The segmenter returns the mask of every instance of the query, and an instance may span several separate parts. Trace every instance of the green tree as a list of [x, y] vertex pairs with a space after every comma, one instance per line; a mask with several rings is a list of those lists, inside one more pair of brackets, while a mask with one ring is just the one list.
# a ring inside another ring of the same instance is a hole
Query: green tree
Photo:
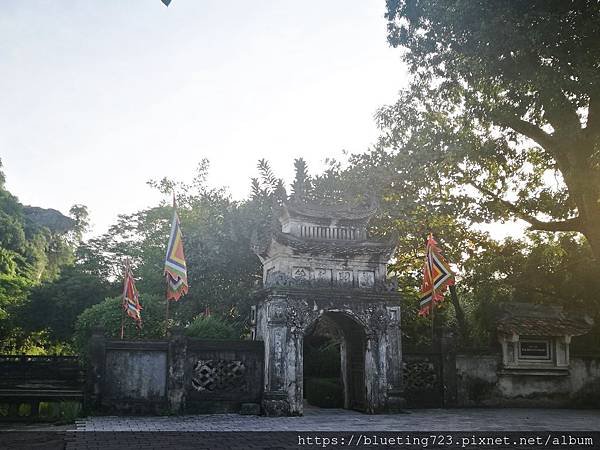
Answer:
[[387, 0], [388, 38], [391, 45], [401, 48], [411, 75], [410, 86], [402, 92], [396, 104], [382, 108], [378, 115], [378, 122], [383, 131], [380, 147], [394, 157], [392, 163], [398, 172], [398, 189], [404, 189], [407, 178], [421, 188], [435, 182], [444, 188], [445, 198], [460, 213], [479, 221], [519, 218], [528, 222], [534, 230], [579, 232], [586, 236], [596, 258], [600, 257], [600, 72], [600, 9], [597, 1], [568, 2], [557, 0], [534, 2], [407, 0]]
[[27, 301], [18, 311], [18, 321], [23, 328], [26, 334], [46, 329], [50, 340], [68, 342], [72, 339], [76, 319], [87, 308], [102, 301], [108, 297], [118, 295], [121, 286], [112, 285], [108, 281], [86, 272], [78, 264], [63, 269], [58, 279], [32, 288]]
[[229, 323], [213, 315], [209, 316], [200, 315], [194, 319], [185, 330], [186, 335], [196, 338], [207, 339], [239, 339], [240, 333]]
[[[259, 192], [250, 201], [234, 202], [223, 188], [209, 188], [206, 183], [208, 161], [204, 160], [199, 165], [195, 178], [188, 184], [165, 179], [149, 183], [168, 198], [174, 190], [177, 198], [177, 208], [184, 237], [184, 249], [188, 270], [189, 293], [179, 301], [171, 303], [171, 315], [176, 325], [185, 326], [208, 307], [215, 313], [229, 321], [246, 322], [249, 311], [251, 294], [261, 276], [260, 262], [251, 251], [251, 236], [258, 223], [264, 221], [274, 197], [279, 194], [282, 181], [275, 179], [266, 162], [262, 164], [261, 181], [257, 180]], [[170, 201], [164, 201], [161, 205], [120, 217], [117, 223], [103, 236], [89, 240], [81, 246], [82, 265], [91, 273], [110, 279], [120, 279], [125, 258], [130, 258], [140, 291], [151, 295], [164, 297], [165, 283], [163, 275], [165, 255], [173, 212]]]
[[124, 323], [125, 337], [129, 339], [144, 338], [149, 339], [164, 338], [164, 323], [165, 319], [164, 308], [164, 299], [160, 296], [141, 293], [139, 298], [143, 308], [142, 312], [143, 322], [141, 329], [137, 328], [136, 324], [131, 318], [122, 316], [122, 296], [108, 298], [103, 301], [88, 308], [80, 314], [76, 321], [74, 337], [75, 348], [82, 354], [87, 354], [87, 345], [95, 328], [102, 328], [109, 337], [116, 338], [120, 337], [121, 321], [123, 317]]
[[[27, 303], [30, 290], [41, 283], [56, 280], [63, 268], [73, 263], [74, 257], [74, 247], [67, 237], [73, 228], [75, 221], [54, 210], [23, 206], [16, 197], [5, 189], [5, 177], [1, 170], [2, 165], [0, 160], [0, 337], [1, 347], [5, 349], [18, 349], [20, 344], [27, 341], [20, 318], [24, 316], [21, 312]], [[40, 341], [45, 337], [42, 332], [33, 340]]]

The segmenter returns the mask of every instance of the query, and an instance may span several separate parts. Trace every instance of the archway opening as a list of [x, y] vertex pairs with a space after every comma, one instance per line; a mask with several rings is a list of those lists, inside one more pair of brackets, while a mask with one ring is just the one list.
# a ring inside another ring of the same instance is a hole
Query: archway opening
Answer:
[[365, 367], [365, 354], [366, 340], [363, 327], [346, 314], [338, 312], [326, 312], [305, 332], [303, 350], [303, 368], [304, 374], [303, 393], [305, 404], [323, 408], [340, 408], [353, 409], [362, 411], [366, 410]]

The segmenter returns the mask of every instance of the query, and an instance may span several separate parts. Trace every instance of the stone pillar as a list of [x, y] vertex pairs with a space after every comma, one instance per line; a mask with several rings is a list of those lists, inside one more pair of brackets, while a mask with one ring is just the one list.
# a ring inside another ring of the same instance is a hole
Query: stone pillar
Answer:
[[293, 412], [289, 401], [293, 401], [293, 396], [288, 395], [287, 384], [287, 380], [289, 371], [288, 362], [290, 359], [295, 359], [296, 354], [290, 354], [287, 343], [288, 339], [286, 326], [278, 326], [274, 324], [269, 324], [265, 341], [265, 393], [263, 399], [263, 411], [268, 416], [288, 416]]
[[294, 416], [303, 414], [303, 349], [303, 340], [304, 338], [303, 333], [299, 332], [290, 332], [288, 335], [287, 348], [285, 356], [286, 378], [286, 384], [288, 395], [289, 409], [290, 415]]
[[387, 307], [390, 320], [384, 338], [386, 355], [387, 383], [387, 398], [386, 411], [393, 412], [399, 412], [404, 405], [404, 399], [402, 396], [402, 367], [403, 369], [402, 357], [400, 319], [400, 307]]
[[520, 339], [519, 335], [513, 334], [510, 340], [512, 344], [512, 351], [511, 364], [516, 365], [518, 364], [519, 352], [519, 339]]
[[567, 335], [556, 338], [556, 346], [555, 344], [556, 352], [556, 367], [568, 368], [570, 362], [569, 347], [571, 340], [571, 336]]
[[263, 398], [263, 412], [269, 416], [287, 416], [302, 415], [303, 411], [303, 335], [291, 332], [286, 326], [271, 324], [269, 328], [268, 344], [266, 346], [265, 360], [269, 360], [265, 371], [266, 389]]
[[170, 331], [168, 350], [168, 369], [167, 392], [167, 397], [170, 411], [176, 414], [184, 412], [186, 401], [186, 376], [188, 376], [185, 370], [187, 355], [187, 339], [184, 335], [182, 329], [176, 328]]
[[102, 388], [104, 379], [105, 359], [105, 342], [104, 329], [100, 328], [93, 329], [88, 349], [87, 371], [86, 382], [86, 393], [84, 403], [85, 409], [90, 410], [100, 410], [102, 405]]
[[[286, 305], [285, 298], [281, 299], [275, 296], [269, 296], [257, 306], [257, 339], [263, 340], [265, 346], [264, 389], [262, 408], [265, 415], [270, 416], [287, 416], [293, 414], [301, 414], [303, 409], [291, 406], [295, 403], [296, 394], [294, 385], [294, 393], [290, 395], [287, 383], [290, 375], [295, 373], [297, 361], [296, 346], [289, 344], [290, 338], [285, 318]], [[302, 367], [301, 354], [300, 359], [300, 367]], [[300, 382], [300, 391], [303, 386]]]
[[384, 336], [373, 333], [367, 336], [365, 358], [365, 376], [366, 392], [367, 412], [372, 413], [380, 413], [385, 411], [387, 403], [387, 379], [386, 356], [387, 352], [386, 343]]
[[345, 334], [340, 344], [340, 359], [341, 377], [343, 389], [344, 399], [344, 408], [348, 410], [351, 406], [350, 401], [350, 385], [349, 387], [350, 380], [349, 371], [348, 346], [347, 339]]
[[375, 404], [378, 403], [377, 398], [379, 393], [378, 390], [378, 384], [376, 380], [377, 376], [378, 348], [374, 334], [366, 337], [365, 350], [365, 378], [366, 402], [367, 412], [371, 413], [375, 413]]

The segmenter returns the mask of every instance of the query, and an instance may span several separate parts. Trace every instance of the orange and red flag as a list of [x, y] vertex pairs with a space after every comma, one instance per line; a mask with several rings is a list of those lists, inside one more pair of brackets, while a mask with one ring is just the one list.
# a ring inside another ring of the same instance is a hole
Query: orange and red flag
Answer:
[[126, 266], [125, 273], [124, 288], [123, 293], [122, 306], [126, 314], [136, 322], [138, 328], [142, 328], [142, 322], [141, 313], [142, 307], [139, 300], [139, 294], [135, 286], [135, 281], [128, 261]]
[[432, 306], [443, 301], [443, 295], [449, 285], [454, 284], [454, 275], [448, 263], [442, 255], [432, 234], [430, 233], [427, 239], [426, 250], [426, 254], [423, 272], [423, 281], [421, 289], [420, 308], [418, 315], [427, 316], [431, 311]]

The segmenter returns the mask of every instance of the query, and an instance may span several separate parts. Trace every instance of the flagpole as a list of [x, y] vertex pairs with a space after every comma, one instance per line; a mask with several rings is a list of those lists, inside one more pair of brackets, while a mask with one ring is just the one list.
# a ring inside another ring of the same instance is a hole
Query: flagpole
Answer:
[[431, 250], [428, 244], [428, 259], [427, 257], [428, 262], [431, 282], [432, 284], [430, 309], [431, 311], [431, 337], [432, 353], [436, 352], [435, 351], [435, 329], [434, 325], [435, 317], [435, 279], [433, 275], [433, 270], [431, 262]]
[[432, 344], [432, 352], [436, 353], [435, 352], [436, 350], [435, 341], [435, 305], [434, 301], [435, 295], [435, 289], [433, 289], [432, 292], [431, 314], [431, 322]]
[[[188, 291], [187, 278], [187, 273], [183, 248], [182, 234], [176, 209], [176, 201], [174, 191], [173, 194], [173, 219], [170, 237], [167, 249], [164, 274], [165, 278], [165, 295], [166, 299], [165, 324], [165, 337], [168, 333], [169, 325], [169, 304], [171, 299], [176, 301]], [[174, 274], [170, 268], [170, 265], [178, 267]]]
[[167, 337], [168, 331], [169, 311], [169, 305], [170, 301], [168, 297], [168, 273], [165, 278], [166, 282], [165, 294], [166, 298], [166, 311], [165, 330], [165, 337]]
[[[165, 296], [166, 300], [165, 319], [165, 337], [167, 337], [168, 332], [169, 310], [169, 274], [165, 271], [164, 275], [165, 277]], [[175, 215], [176, 207], [176, 202], [174, 190], [172, 192], [172, 202], [173, 212]], [[169, 249], [167, 247], [167, 259], [168, 257], [168, 253]], [[171, 229], [171, 234], [173, 231]]]
[[121, 306], [122, 311], [121, 318], [120, 335], [120, 339], [123, 340], [124, 338], [124, 311], [122, 303]]

